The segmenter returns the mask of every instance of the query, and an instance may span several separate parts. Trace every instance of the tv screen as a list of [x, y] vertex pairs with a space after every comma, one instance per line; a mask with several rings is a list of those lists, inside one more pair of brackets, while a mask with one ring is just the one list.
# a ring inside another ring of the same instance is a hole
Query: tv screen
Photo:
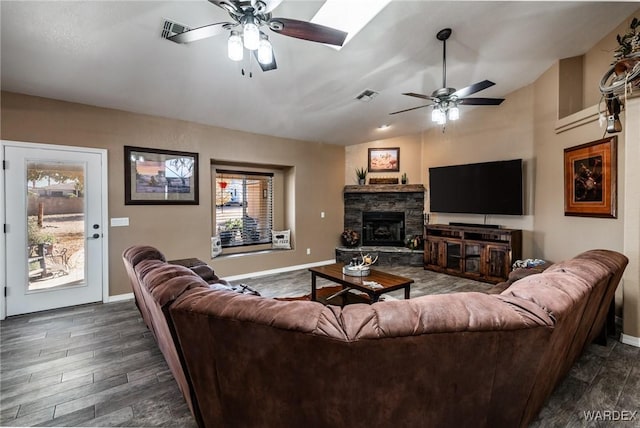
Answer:
[[523, 215], [522, 170], [522, 159], [429, 168], [430, 212], [488, 214]]

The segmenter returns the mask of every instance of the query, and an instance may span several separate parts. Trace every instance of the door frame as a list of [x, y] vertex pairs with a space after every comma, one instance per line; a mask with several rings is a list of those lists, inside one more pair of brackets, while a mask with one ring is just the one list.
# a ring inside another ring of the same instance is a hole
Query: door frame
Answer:
[[[102, 172], [101, 177], [101, 190], [102, 208], [100, 213], [101, 219], [101, 224], [105, 225], [102, 230], [103, 236], [101, 240], [102, 250], [102, 302], [106, 304], [109, 300], [109, 238], [108, 215], [108, 153], [106, 149], [102, 149], [79, 146], [69, 146], [53, 144], [37, 143], [7, 140], [0, 140], [0, 162], [3, 166], [0, 175], [0, 189], [2, 189], [2, 197], [0, 197], [0, 222], [2, 225], [6, 224], [6, 209], [5, 202], [6, 188], [4, 164], [5, 160], [5, 147], [10, 146], [15, 147], [36, 149], [63, 150], [86, 153], [99, 154], [101, 159]], [[7, 284], [6, 253], [6, 235], [3, 228], [0, 235], [0, 320], [6, 319], [6, 307], [5, 288]]]

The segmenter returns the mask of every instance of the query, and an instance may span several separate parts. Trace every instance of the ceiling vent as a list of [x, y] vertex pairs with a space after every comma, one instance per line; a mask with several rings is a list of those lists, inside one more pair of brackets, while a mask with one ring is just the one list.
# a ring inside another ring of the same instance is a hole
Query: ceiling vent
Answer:
[[356, 99], [363, 102], [368, 102], [370, 101], [378, 95], [378, 92], [368, 89], [366, 89], [358, 95], [355, 99]]
[[161, 37], [166, 39], [180, 33], [190, 30], [191, 28], [175, 22], [171, 21], [165, 19], [162, 30]]

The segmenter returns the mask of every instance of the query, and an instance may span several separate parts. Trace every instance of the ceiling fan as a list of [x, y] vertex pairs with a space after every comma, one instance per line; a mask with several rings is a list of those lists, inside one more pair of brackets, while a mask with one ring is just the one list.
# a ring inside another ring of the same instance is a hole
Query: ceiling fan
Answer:
[[442, 125], [446, 123], [447, 119], [456, 121], [459, 117], [459, 112], [458, 105], [500, 105], [505, 100], [502, 98], [468, 98], [468, 96], [494, 85], [496, 83], [486, 80], [476, 83], [459, 90], [447, 87], [446, 80], [446, 41], [450, 36], [453, 31], [449, 28], [441, 29], [437, 34], [437, 39], [443, 42], [443, 83], [442, 88], [435, 90], [430, 96], [416, 93], [402, 93], [405, 95], [432, 101], [432, 104], [429, 104], [402, 110], [391, 113], [392, 115], [431, 106], [433, 107], [432, 114], [432, 121]]
[[207, 0], [228, 12], [233, 21], [215, 23], [193, 29], [189, 29], [167, 37], [167, 39], [177, 43], [189, 43], [221, 34], [229, 31], [228, 46], [228, 54], [230, 59], [237, 61], [242, 61], [245, 48], [253, 53], [263, 71], [269, 71], [277, 68], [271, 44], [266, 34], [262, 31], [262, 27], [267, 27], [273, 32], [287, 36], [320, 43], [342, 46], [347, 35], [344, 31], [309, 22], [286, 18], [274, 18], [271, 13], [283, 0]]

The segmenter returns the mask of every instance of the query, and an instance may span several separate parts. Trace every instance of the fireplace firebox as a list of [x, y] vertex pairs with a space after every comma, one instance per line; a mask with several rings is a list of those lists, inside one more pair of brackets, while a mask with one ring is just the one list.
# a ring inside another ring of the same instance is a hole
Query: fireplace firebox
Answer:
[[405, 212], [377, 212], [365, 211], [362, 215], [363, 232], [362, 235], [362, 245], [369, 246], [403, 246], [405, 237]]

